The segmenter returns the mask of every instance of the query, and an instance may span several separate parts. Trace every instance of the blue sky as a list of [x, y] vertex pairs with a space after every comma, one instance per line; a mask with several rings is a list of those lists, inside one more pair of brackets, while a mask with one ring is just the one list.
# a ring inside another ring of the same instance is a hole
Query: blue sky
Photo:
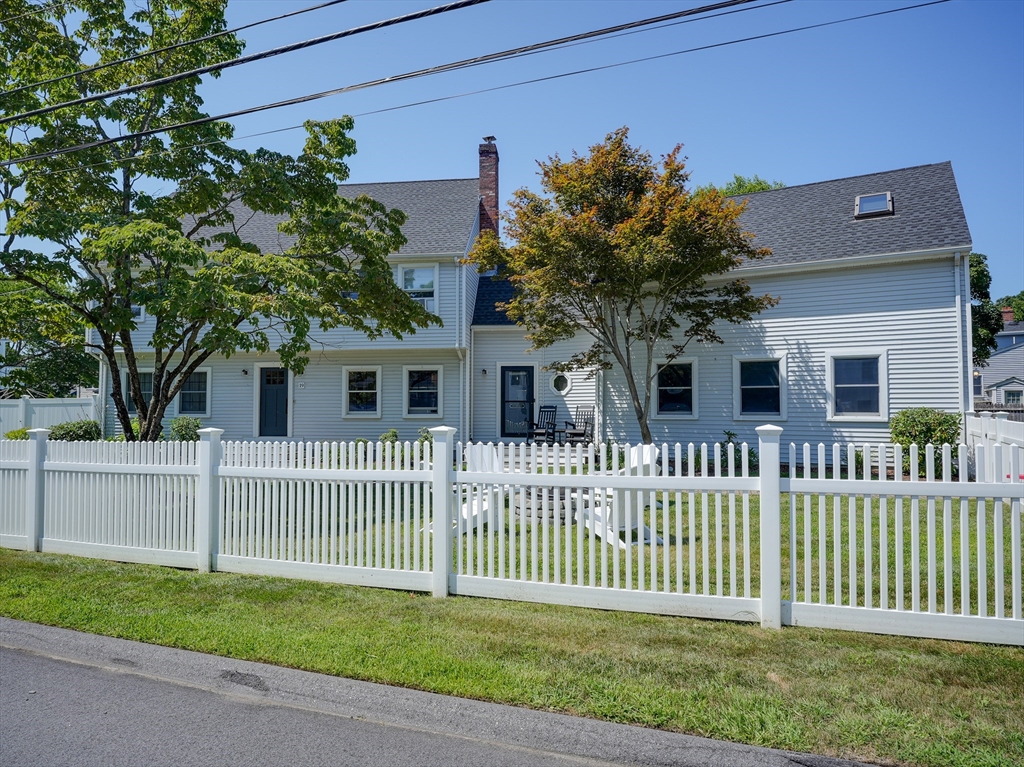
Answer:
[[[498, 137], [502, 201], [521, 185], [537, 189], [536, 160], [584, 151], [617, 127], [629, 125], [632, 141], [659, 156], [682, 142], [694, 183], [725, 182], [735, 173], [799, 184], [951, 159], [976, 249], [989, 255], [995, 297], [1024, 290], [1024, 4], [1015, 0], [965, 0], [520, 87], [375, 114], [365, 113], [434, 98], [913, 4], [921, 0], [794, 0], [772, 6], [345, 95], [234, 120], [238, 136], [349, 114], [356, 116], [357, 155], [351, 159], [351, 182], [365, 182], [477, 176], [477, 143], [488, 134]], [[207, 109], [215, 114], [704, 4], [672, 1], [496, 0], [482, 5], [324, 45], [231, 70], [201, 86]], [[248, 53], [439, 4], [414, 0], [353, 0], [340, 5], [244, 32]], [[313, 0], [230, 0], [227, 17], [231, 27], [312, 4]], [[237, 145], [298, 153], [304, 134], [297, 130], [239, 141]]]

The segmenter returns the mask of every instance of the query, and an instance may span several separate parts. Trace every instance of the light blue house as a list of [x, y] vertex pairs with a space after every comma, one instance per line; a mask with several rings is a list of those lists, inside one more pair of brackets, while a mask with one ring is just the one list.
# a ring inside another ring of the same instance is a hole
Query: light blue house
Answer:
[[[788, 441], [885, 441], [891, 414], [921, 404], [959, 413], [971, 408], [971, 339], [967, 256], [972, 246], [951, 165], [947, 162], [751, 194], [741, 222], [773, 256], [737, 269], [757, 292], [768, 292], [782, 300], [749, 324], [723, 327], [724, 345], [694, 345], [660, 375], [651, 427], [656, 441], [720, 440], [727, 429], [753, 441], [755, 426], [768, 422], [782, 424]], [[526, 422], [543, 404], [556, 405], [559, 422], [570, 418], [578, 404], [596, 407], [598, 438], [636, 441], [640, 434], [619, 372], [553, 374], [544, 368], [589, 343], [582, 339], [531, 353], [522, 333], [494, 305], [510, 295], [511, 287], [462, 263], [480, 231], [497, 225], [498, 157], [494, 142], [480, 144], [480, 178], [341, 186], [341, 195], [365, 194], [407, 213], [406, 245], [391, 257], [396, 281], [444, 320], [407, 338], [370, 340], [346, 328], [318, 334], [311, 362], [301, 376], [283, 369], [274, 354], [219, 357], [197, 373], [166, 415], [192, 414], [225, 431], [225, 439], [353, 440], [397, 429], [402, 439], [414, 439], [420, 428], [445, 424], [458, 428], [457, 439], [523, 440]], [[266, 248], [290, 244], [271, 215], [248, 218], [246, 237]], [[109, 375], [104, 370], [104, 425], [108, 434], [119, 429], [109, 399]], [[143, 314], [137, 336], [144, 342], [148, 322]]]

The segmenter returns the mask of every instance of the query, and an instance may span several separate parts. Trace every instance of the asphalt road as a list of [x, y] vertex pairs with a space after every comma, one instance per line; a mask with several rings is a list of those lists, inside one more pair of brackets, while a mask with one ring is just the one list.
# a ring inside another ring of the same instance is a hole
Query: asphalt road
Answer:
[[75, 632], [0, 618], [0, 763], [6, 767], [103, 767], [179, 765], [218, 767], [280, 765], [388, 765], [561, 765], [768, 766], [838, 767], [855, 763], [811, 755], [783, 752], [646, 729], [402, 689]]

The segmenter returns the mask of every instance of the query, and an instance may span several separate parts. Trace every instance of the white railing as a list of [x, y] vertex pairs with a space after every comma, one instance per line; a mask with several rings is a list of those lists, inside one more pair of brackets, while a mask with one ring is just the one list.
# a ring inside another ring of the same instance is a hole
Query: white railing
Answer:
[[1013, 445], [1024, 447], [1024, 422], [1017, 422], [1008, 420], [1008, 414], [1004, 412], [983, 412], [976, 416], [966, 416], [965, 442], [972, 447], [979, 444], [1000, 444], [1006, 447]]
[[[0, 545], [198, 568], [296, 577], [414, 590], [749, 621], [773, 628], [788, 624], [1024, 645], [1021, 585], [1021, 449], [1015, 446], [929, 447], [921, 455], [911, 446], [906, 467], [898, 445], [789, 445], [786, 477], [782, 474], [779, 427], [763, 426], [756, 454], [745, 445], [563, 446], [454, 444], [452, 428], [433, 428], [434, 445], [221, 442], [219, 429], [205, 429], [198, 444], [47, 443], [45, 430], [32, 431], [28, 442], [0, 442]], [[928, 467], [923, 481], [906, 468], [920, 465]]]

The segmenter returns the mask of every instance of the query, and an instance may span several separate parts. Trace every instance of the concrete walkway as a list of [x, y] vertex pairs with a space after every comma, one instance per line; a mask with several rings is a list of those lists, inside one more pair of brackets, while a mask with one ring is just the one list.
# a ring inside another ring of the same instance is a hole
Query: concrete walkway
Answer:
[[462, 699], [82, 633], [0, 618], [0, 763], [6, 767], [172, 765], [229, 767], [235, 765], [495, 765], [559, 765], [770, 766], [839, 767], [856, 763], [812, 755], [784, 752], [629, 726]]

